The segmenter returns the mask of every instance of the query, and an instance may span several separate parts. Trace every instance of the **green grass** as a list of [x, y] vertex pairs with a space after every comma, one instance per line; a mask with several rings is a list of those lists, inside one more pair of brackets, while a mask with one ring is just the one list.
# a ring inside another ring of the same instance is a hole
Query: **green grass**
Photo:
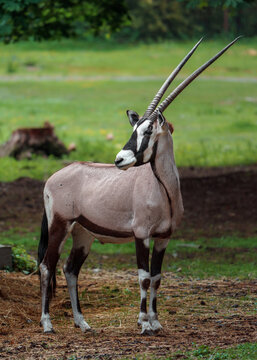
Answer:
[[[200, 346], [196, 345], [194, 350], [186, 353], [180, 352], [175, 355], [168, 357], [157, 358], [153, 357], [148, 360], [158, 359], [169, 360], [181, 359], [186, 360], [200, 360], [198, 359], [207, 360], [253, 360], [257, 358], [257, 343], [245, 343], [231, 348], [223, 349], [218, 348], [214, 349], [210, 349], [209, 347], [204, 345]], [[134, 359], [145, 359], [140, 357]]]
[[[244, 279], [253, 279], [257, 277], [257, 262], [256, 258], [257, 242], [257, 237], [241, 238], [234, 236], [233, 237], [215, 238], [206, 239], [201, 238], [193, 242], [175, 239], [171, 239], [166, 252], [163, 270], [174, 272], [177, 277], [197, 278], [201, 279], [208, 278], [223, 278], [221, 277]], [[90, 254], [86, 262], [86, 267], [91, 268], [118, 269], [122, 269], [135, 268], [136, 264], [135, 251], [135, 247], [134, 243], [118, 244], [107, 244], [103, 245], [96, 241], [92, 245]], [[35, 255], [36, 255], [39, 238], [39, 231], [35, 232], [31, 232], [19, 229], [12, 229], [1, 234], [1, 244], [11, 244], [22, 245], [26, 250]], [[72, 245], [71, 239], [68, 239], [63, 250], [62, 259], [67, 258]]]
[[[88, 160], [102, 162], [113, 162], [116, 154], [128, 139], [131, 133], [131, 129], [125, 114], [125, 110], [131, 108], [142, 114], [145, 108], [160, 85], [160, 81], [139, 82], [84, 81], [80, 82], [46, 82], [42, 83], [34, 82], [0, 83], [0, 144], [9, 138], [11, 131], [19, 127], [40, 126], [47, 120], [55, 125], [57, 134], [67, 145], [72, 142], [76, 142], [77, 150], [64, 159], [65, 161], [82, 160]], [[178, 166], [215, 166], [257, 163], [257, 137], [256, 104], [250, 99], [256, 99], [257, 90], [255, 84], [237, 83], [230, 83], [208, 80], [201, 82], [197, 81], [184, 92], [165, 113], [168, 120], [174, 124], [175, 130], [173, 138], [176, 158]], [[12, 159], [1, 158], [0, 163], [0, 180], [9, 181], [21, 176], [29, 176], [41, 179], [45, 179], [52, 173], [63, 166], [63, 160], [37, 158], [30, 161], [25, 160], [18, 162]], [[108, 142], [105, 138], [109, 132], [114, 133], [114, 141]]]
[[[198, 39], [193, 41], [185, 41], [181, 42], [171, 41], [155, 44], [120, 44], [112, 42], [86, 41], [70, 41], [33, 43], [31, 42], [8, 45], [0, 45], [1, 56], [0, 61], [0, 74], [25, 75], [33, 76], [38, 75], [57, 75], [96, 76], [103, 75], [107, 76], [134, 75], [148, 75], [167, 76], [171, 71], [192, 47]], [[211, 76], [234, 76], [249, 77], [256, 76], [255, 56], [250, 51], [255, 48], [256, 38], [241, 38], [215, 65], [209, 69], [206, 75]], [[230, 40], [211, 40], [205, 39], [187, 65], [182, 74], [187, 75], [220, 50], [227, 44]]]
[[[145, 356], [141, 356], [141, 355], [133, 357], [134, 360], [175, 360], [179, 359], [184, 360], [200, 360], [198, 359], [205, 360], [253, 360], [257, 358], [257, 343], [245, 343], [231, 348], [223, 349], [218, 348], [212, 349], [207, 346], [203, 345], [199, 346], [195, 344], [195, 349], [189, 352], [178, 352], [170, 356], [160, 357], [153, 356], [149, 355]], [[120, 360], [127, 360], [130, 358], [123, 358]]]
[[257, 343], [244, 343], [246, 344], [241, 344], [235, 347], [226, 349], [209, 349], [208, 347], [200, 346], [195, 350], [187, 357], [184, 359], [193, 360], [201, 359], [212, 360], [252, 360], [257, 358]]

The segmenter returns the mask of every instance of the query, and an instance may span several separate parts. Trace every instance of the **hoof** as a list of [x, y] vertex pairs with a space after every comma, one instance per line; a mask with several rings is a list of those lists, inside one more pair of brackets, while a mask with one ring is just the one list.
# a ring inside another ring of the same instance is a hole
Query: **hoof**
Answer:
[[163, 328], [158, 320], [154, 320], [150, 322], [151, 329], [153, 330], [155, 334], [159, 333]]
[[80, 325], [75, 323], [74, 324], [75, 328], [80, 328], [82, 332], [89, 332], [91, 331], [91, 327], [85, 322], [81, 323]]
[[45, 331], [44, 330], [44, 334], [55, 334], [56, 333], [54, 329], [49, 330]]
[[152, 330], [155, 336], [156, 335], [158, 334], [161, 333], [163, 328], [157, 328], [159, 329], [154, 329]]
[[154, 332], [152, 330], [146, 329], [140, 333], [142, 334], [140, 335], [145, 336], [154, 336]]

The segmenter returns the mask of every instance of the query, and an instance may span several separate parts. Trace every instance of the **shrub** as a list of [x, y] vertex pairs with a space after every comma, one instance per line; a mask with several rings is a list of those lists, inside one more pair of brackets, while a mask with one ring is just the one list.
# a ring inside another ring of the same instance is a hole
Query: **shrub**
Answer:
[[33, 272], [36, 271], [37, 267], [37, 262], [32, 256], [27, 253], [24, 247], [19, 245], [15, 246], [12, 247], [12, 253], [13, 271], [20, 271], [24, 273], [24, 274], [28, 274]]

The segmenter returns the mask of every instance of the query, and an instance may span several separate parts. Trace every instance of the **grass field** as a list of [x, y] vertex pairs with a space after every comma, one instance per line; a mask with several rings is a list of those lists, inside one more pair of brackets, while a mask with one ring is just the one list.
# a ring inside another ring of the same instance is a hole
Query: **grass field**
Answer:
[[[161, 84], [163, 79], [173, 68], [193, 44], [193, 42], [129, 46], [98, 44], [74, 43], [64, 42], [58, 45], [56, 43], [1, 45], [0, 76], [0, 144], [8, 139], [12, 130], [24, 126], [41, 126], [46, 119], [55, 125], [57, 134], [67, 145], [71, 142], [76, 142], [77, 150], [64, 161], [85, 160], [104, 162], [113, 162], [115, 155], [124, 144], [130, 135], [131, 129], [125, 114], [125, 109], [133, 109], [142, 114]], [[253, 40], [242, 39], [204, 74], [208, 77], [196, 81], [175, 101], [165, 114], [175, 127], [174, 139], [176, 160], [179, 166], [217, 166], [255, 163], [257, 159], [257, 149], [256, 136], [257, 132], [256, 111], [257, 91], [255, 82], [257, 74], [254, 66], [255, 56]], [[1, 169], [0, 180], [9, 181], [21, 176], [30, 176], [41, 179], [46, 178], [53, 172], [63, 166], [63, 161], [37, 158], [30, 161], [17, 161], [5, 158], [0, 160]], [[225, 44], [224, 41], [205, 41], [182, 72], [182, 76], [187, 75]], [[114, 141], [108, 142], [105, 138], [108, 133], [114, 133]], [[141, 79], [137, 76], [159, 75], [158, 77]], [[227, 80], [235, 76], [243, 79], [231, 82]], [[124, 78], [112, 78], [118, 75]]]
[[[90, 41], [71, 41], [32, 43], [23, 43], [11, 45], [0, 45], [1, 56], [0, 63], [0, 74], [38, 75], [56, 75], [99, 76], [103, 75], [110, 76], [146, 76], [153, 75], [166, 77], [197, 41], [184, 41], [179, 42], [171, 41], [155, 44], [119, 44], [112, 42]], [[256, 77], [255, 55], [256, 39], [241, 38], [217, 64], [208, 70], [208, 76], [225, 76]], [[226, 40], [213, 41], [206, 38], [197, 50], [196, 54], [192, 57], [183, 72], [184, 76], [190, 73], [198, 66], [220, 50], [232, 39]]]
[[[193, 241], [185, 240], [179, 238], [171, 240], [167, 248], [165, 261], [163, 267], [164, 271], [171, 271], [176, 274], [178, 278], [196, 278], [200, 279], [213, 278], [219, 279], [225, 277], [243, 279], [256, 279], [257, 275], [256, 260], [257, 237], [241, 238], [237, 236], [231, 237], [227, 237], [221, 238], [199, 238]], [[126, 270], [130, 268], [134, 268], [136, 263], [135, 250], [135, 243], [117, 244], [109, 244], [103, 245], [96, 240], [92, 246], [90, 255], [86, 261], [86, 268], [97, 268], [111, 270], [115, 271], [117, 269]], [[39, 236], [39, 232], [25, 232], [17, 229], [13, 229], [1, 234], [1, 243], [22, 246], [29, 252], [36, 256]], [[72, 246], [72, 239], [67, 239], [62, 256], [63, 261], [67, 258]]]

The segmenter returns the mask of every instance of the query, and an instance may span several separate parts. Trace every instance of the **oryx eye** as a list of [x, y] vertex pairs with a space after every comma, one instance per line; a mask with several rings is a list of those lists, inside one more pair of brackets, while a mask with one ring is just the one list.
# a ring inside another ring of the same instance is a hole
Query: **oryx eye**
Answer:
[[144, 135], [146, 135], [150, 136], [152, 133], [150, 130], [146, 130], [144, 133]]
[[144, 133], [144, 135], [146, 135], [150, 136], [152, 133], [153, 126], [151, 125], [149, 125], [147, 129]]

